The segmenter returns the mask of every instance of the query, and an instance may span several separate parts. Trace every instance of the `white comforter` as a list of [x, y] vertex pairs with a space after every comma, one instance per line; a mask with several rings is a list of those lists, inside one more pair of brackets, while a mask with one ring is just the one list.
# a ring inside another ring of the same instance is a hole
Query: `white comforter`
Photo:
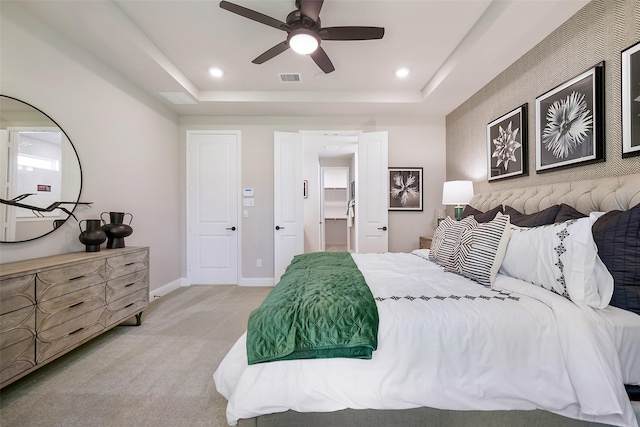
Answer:
[[424, 259], [425, 251], [416, 253], [354, 254], [353, 257], [377, 300], [380, 321], [378, 339], [379, 345], [371, 360], [329, 359], [281, 361], [248, 366], [244, 334], [235, 344], [214, 374], [217, 390], [228, 399], [227, 417], [230, 425], [236, 425], [238, 419], [291, 410], [302, 412], [329, 412], [347, 408], [404, 409], [424, 406], [452, 410], [530, 410], [538, 408], [574, 418], [630, 427], [638, 425], [623, 386], [618, 358], [612, 339], [590, 308], [579, 308], [567, 299], [527, 283], [499, 275], [492, 290], [454, 274], [445, 272], [438, 266]]

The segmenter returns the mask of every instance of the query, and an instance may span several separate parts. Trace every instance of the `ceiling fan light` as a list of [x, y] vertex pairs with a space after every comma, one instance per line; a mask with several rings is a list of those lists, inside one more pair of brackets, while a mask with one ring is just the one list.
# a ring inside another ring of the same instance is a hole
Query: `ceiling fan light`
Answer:
[[305, 55], [313, 53], [318, 47], [319, 43], [317, 37], [313, 35], [308, 32], [298, 32], [289, 37], [289, 47], [297, 53]]

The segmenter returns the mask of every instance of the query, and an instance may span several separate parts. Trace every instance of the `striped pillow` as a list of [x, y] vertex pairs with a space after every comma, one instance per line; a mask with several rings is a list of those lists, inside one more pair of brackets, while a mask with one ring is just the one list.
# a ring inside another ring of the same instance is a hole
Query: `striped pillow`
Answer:
[[436, 256], [438, 261], [443, 265], [446, 271], [453, 271], [458, 272], [455, 261], [454, 255], [460, 241], [460, 238], [464, 231], [472, 229], [478, 226], [478, 222], [471, 216], [458, 221], [452, 221], [452, 224], [444, 228], [444, 235], [442, 241], [439, 246]]
[[456, 269], [460, 274], [485, 286], [491, 286], [502, 263], [511, 234], [510, 219], [509, 215], [498, 213], [492, 221], [480, 224], [475, 228], [463, 231], [455, 256]]
[[438, 255], [439, 249], [444, 239], [445, 229], [455, 224], [455, 221], [449, 217], [447, 217], [442, 221], [440, 223], [434, 233], [431, 246], [430, 251], [428, 256], [430, 261], [439, 262]]

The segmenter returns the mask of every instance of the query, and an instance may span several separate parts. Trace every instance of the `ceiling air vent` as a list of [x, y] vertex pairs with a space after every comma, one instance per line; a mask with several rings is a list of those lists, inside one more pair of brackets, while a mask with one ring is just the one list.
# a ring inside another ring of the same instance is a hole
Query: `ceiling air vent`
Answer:
[[301, 81], [301, 75], [298, 73], [278, 73], [279, 78], [282, 84], [283, 83], [300, 83]]

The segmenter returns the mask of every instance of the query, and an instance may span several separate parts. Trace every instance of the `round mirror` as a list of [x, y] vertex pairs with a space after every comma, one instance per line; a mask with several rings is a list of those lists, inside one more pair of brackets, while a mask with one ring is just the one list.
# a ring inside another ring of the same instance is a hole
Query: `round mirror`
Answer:
[[5, 95], [0, 95], [0, 241], [8, 243], [29, 241], [43, 236], [55, 230], [67, 220], [77, 205], [82, 187], [82, 172], [77, 152], [66, 134], [53, 119], [43, 112], [27, 103]]

